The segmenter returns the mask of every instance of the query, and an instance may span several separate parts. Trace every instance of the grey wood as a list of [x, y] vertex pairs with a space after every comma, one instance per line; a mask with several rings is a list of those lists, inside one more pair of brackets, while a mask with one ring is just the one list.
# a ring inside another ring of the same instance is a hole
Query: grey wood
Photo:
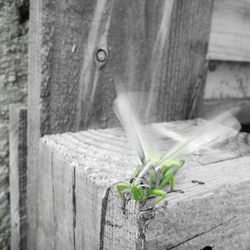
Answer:
[[[157, 121], [185, 118], [195, 116], [204, 85], [206, 70], [205, 60], [209, 35], [212, 4], [213, 0], [185, 0], [147, 1], [121, 0], [117, 1], [95, 0], [80, 1], [76, 0], [65, 1], [57, 0], [50, 1], [44, 0], [32, 0], [30, 11], [29, 62], [28, 125], [28, 211], [28, 237], [29, 249], [34, 249], [36, 245], [37, 231], [37, 198], [38, 164], [37, 157], [39, 150], [39, 139], [42, 135], [72, 131], [76, 131], [89, 127], [111, 127], [118, 123], [112, 110], [112, 104], [115, 94], [114, 79], [121, 79], [130, 90], [149, 93], [150, 88], [149, 83], [153, 82], [156, 86], [153, 90], [152, 100], [155, 100], [152, 111]], [[96, 54], [101, 48], [107, 55], [103, 62], [96, 60]], [[155, 63], [157, 61], [157, 70], [152, 74]], [[93, 106], [90, 102], [90, 97], [93, 93]], [[166, 36], [163, 40], [164, 31]]]
[[204, 96], [201, 114], [206, 115], [215, 111], [220, 112], [238, 107], [242, 107], [239, 113], [238, 111], [237, 117], [241, 124], [250, 124], [250, 107], [249, 109], [250, 101], [250, 87], [249, 83], [250, 71], [250, 64], [246, 62], [237, 62], [209, 61], [209, 70], [207, 74], [205, 90], [204, 91]]
[[10, 198], [11, 220], [11, 249], [18, 249], [23, 250], [27, 249], [27, 184], [27, 108], [22, 104], [14, 104], [10, 105], [9, 114], [10, 119], [9, 136], [9, 145], [10, 167], [10, 173], [9, 177], [10, 185]]
[[250, 77], [250, 63], [245, 62], [211, 61], [209, 63], [209, 70], [207, 74], [205, 93], [204, 98], [207, 99], [219, 99], [240, 98], [250, 98], [250, 88], [248, 80]]
[[74, 209], [73, 205], [74, 179], [74, 168], [70, 167], [70, 163], [67, 161], [61, 164], [57, 164], [58, 160], [60, 161], [60, 155], [53, 152], [44, 145], [41, 148], [41, 154], [42, 154], [39, 171], [39, 175], [38, 208], [38, 227], [36, 249], [75, 249], [74, 232], [74, 227], [75, 219], [73, 213]]
[[36, 248], [36, 238], [37, 220], [36, 215], [37, 203], [36, 205], [38, 191], [36, 183], [37, 183], [37, 167], [38, 163], [36, 155], [38, 154], [39, 148], [37, 143], [40, 137], [41, 132], [40, 129], [40, 108], [39, 108], [41, 84], [41, 55], [40, 53], [42, 40], [41, 36], [42, 26], [42, 1], [31, 0], [30, 3], [29, 34], [28, 67], [28, 120], [27, 141], [28, 147], [27, 170], [27, 220], [28, 224], [27, 235], [28, 236], [27, 243], [27, 249], [32, 250]]
[[[186, 162], [183, 168], [176, 175], [176, 189], [182, 189], [184, 193], [169, 193], [168, 198], [168, 204], [159, 206], [156, 210], [148, 209], [149, 203], [142, 207], [137, 203], [130, 201], [126, 207], [124, 215], [122, 208], [122, 203], [115, 190], [115, 183], [128, 179], [131, 175], [133, 168], [138, 162], [133, 152], [128, 149], [127, 141], [120, 128], [100, 130], [91, 130], [83, 132], [46, 136], [40, 139], [40, 149], [39, 208], [38, 237], [40, 241], [37, 249], [87, 249], [186, 249], [201, 249], [206, 246], [215, 246], [215, 250], [224, 247], [237, 246], [241, 249], [247, 249], [250, 243], [245, 230], [249, 230], [249, 196], [250, 178], [249, 169], [250, 139], [248, 134], [242, 133], [237, 137], [221, 147], [233, 152], [232, 156], [218, 155], [217, 157], [206, 154], [198, 155], [188, 155], [183, 158]], [[176, 128], [186, 129], [196, 125], [194, 121], [180, 121], [171, 123]], [[163, 151], [172, 144], [171, 140], [166, 140], [163, 146]], [[205, 185], [193, 184], [192, 180], [203, 181]], [[242, 219], [246, 218], [245, 224]]]
[[246, 125], [250, 124], [250, 98], [229, 98], [225, 99], [209, 99], [203, 100], [203, 103], [201, 111], [201, 115], [206, 116], [215, 112], [223, 112], [227, 110], [238, 108], [240, 108], [240, 111], [236, 114], [237, 118], [242, 125], [246, 124]]
[[249, 54], [250, 50], [248, 45], [250, 41], [249, 39], [250, 33], [250, 23], [247, 18], [250, 14], [250, 0], [240, 0], [236, 1], [230, 0], [225, 1], [223, 0], [215, 0], [212, 20], [210, 40], [209, 39], [208, 59], [213, 60], [229, 61], [248, 62], [250, 61], [250, 57]]

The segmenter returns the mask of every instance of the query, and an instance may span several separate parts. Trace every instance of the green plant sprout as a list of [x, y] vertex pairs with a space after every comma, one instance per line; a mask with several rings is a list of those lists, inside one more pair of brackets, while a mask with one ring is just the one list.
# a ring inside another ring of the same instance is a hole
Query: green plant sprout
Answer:
[[211, 149], [212, 146], [229, 138], [236, 135], [240, 129], [240, 125], [236, 118], [229, 112], [225, 112], [218, 116], [213, 121], [208, 121], [201, 125], [196, 127], [195, 130], [189, 132], [182, 136], [180, 131], [175, 131], [166, 127], [157, 126], [152, 128], [165, 137], [169, 137], [178, 142], [162, 157], [157, 157], [154, 155], [147, 154], [148, 146], [146, 142], [145, 132], [143, 127], [139, 122], [131, 107], [128, 96], [125, 92], [119, 94], [114, 102], [114, 111], [122, 124], [136, 151], [142, 163], [136, 167], [134, 172], [129, 181], [122, 181], [115, 185], [119, 196], [124, 202], [127, 199], [132, 199], [139, 202], [145, 202], [150, 198], [155, 198], [155, 205], [166, 199], [167, 193], [164, 189], [169, 184], [171, 191], [174, 191], [174, 178], [176, 173], [183, 165], [185, 161], [176, 158], [181, 155], [189, 154], [204, 149], [209, 150], [210, 153], [222, 154], [229, 154], [218, 150]]

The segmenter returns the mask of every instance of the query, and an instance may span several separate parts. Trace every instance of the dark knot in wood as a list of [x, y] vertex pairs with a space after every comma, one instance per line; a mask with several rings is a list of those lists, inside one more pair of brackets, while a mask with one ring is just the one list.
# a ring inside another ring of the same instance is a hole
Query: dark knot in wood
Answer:
[[108, 51], [106, 49], [102, 48], [98, 48], [96, 51], [95, 58], [96, 64], [99, 69], [103, 67], [106, 63], [108, 59]]

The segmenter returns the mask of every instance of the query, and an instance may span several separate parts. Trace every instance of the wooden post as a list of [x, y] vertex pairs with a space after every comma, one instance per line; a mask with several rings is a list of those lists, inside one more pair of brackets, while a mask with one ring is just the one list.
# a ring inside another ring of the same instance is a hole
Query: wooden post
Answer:
[[[146, 204], [143, 208], [131, 200], [123, 211], [122, 202], [115, 189], [115, 183], [129, 179], [134, 167], [138, 162], [128, 149], [126, 140], [121, 129], [106, 129], [46, 136], [40, 140], [40, 153], [38, 209], [38, 241], [37, 249], [105, 249], [109, 250], [118, 249], [124, 250], [137, 249], [203, 249], [207, 246], [218, 248], [246, 249], [250, 242], [248, 235], [250, 229], [249, 220], [249, 199], [250, 175], [249, 169], [250, 139], [248, 134], [242, 134], [223, 147], [234, 152], [233, 158], [225, 158], [225, 156], [191, 155], [184, 157], [186, 163], [176, 176], [176, 189], [181, 189], [185, 193], [172, 193], [167, 196], [168, 204], [161, 206], [156, 209], [148, 209]], [[196, 124], [191, 121], [186, 122], [173, 122], [167, 126], [185, 130]], [[172, 142], [167, 141], [162, 147], [166, 150]]]
[[[142, 222], [137, 223], [139, 210], [132, 202], [128, 208], [128, 217], [124, 218], [119, 209], [119, 202], [113, 189], [106, 185], [129, 175], [128, 166], [133, 165], [134, 160], [118, 150], [120, 134], [111, 130], [92, 132], [84, 134], [67, 134], [47, 137], [39, 141], [40, 137], [44, 135], [84, 129], [91, 126], [102, 127], [114, 126], [117, 122], [112, 111], [112, 101], [115, 95], [114, 78], [120, 78], [132, 91], [148, 92], [153, 89], [154, 112], [156, 121], [194, 117], [203, 90], [206, 71], [205, 59], [210, 23], [212, 0], [140, 1], [125, 0], [113, 1], [100, 0], [92, 1], [83, 1], [40, 0], [31, 2], [29, 90], [29, 160], [28, 171], [29, 193], [29, 249], [80, 248], [123, 249], [144, 247], [149, 249], [160, 248], [204, 248], [203, 243], [210, 244], [210, 238], [215, 237], [213, 232], [218, 232], [218, 243], [235, 248], [239, 241], [243, 248], [249, 243], [238, 226], [241, 218], [228, 217], [228, 214], [240, 214], [248, 221], [248, 214], [241, 205], [249, 197], [243, 186], [249, 186], [249, 176], [245, 175], [248, 158], [235, 159], [232, 163], [224, 162], [213, 164], [210, 172], [200, 172], [200, 168], [194, 165], [195, 178], [203, 178], [208, 185], [199, 192], [198, 188], [191, 191], [185, 183], [181, 187], [188, 190], [184, 199], [173, 193], [173, 203], [170, 203], [169, 219], [164, 216], [165, 210], [155, 215], [154, 219], [147, 221], [152, 215], [142, 215]], [[189, 218], [194, 218], [195, 214], [206, 215], [206, 208], [215, 214], [216, 219], [211, 218], [210, 214], [204, 225], [196, 221], [190, 232], [184, 227], [184, 238], [175, 238], [180, 228], [189, 225]], [[231, 13], [231, 9], [244, 9], [248, 1], [229, 1], [221, 6], [217, 0], [216, 10], [224, 8]], [[222, 37], [225, 33], [218, 30], [210, 44], [211, 54], [219, 54], [215, 49], [222, 46], [213, 42], [222, 40], [215, 37]], [[241, 241], [227, 235], [223, 238], [221, 229], [227, 230], [227, 225], [233, 225], [236, 229], [236, 235]], [[174, 232], [169, 228], [169, 238], [164, 237], [165, 225], [176, 225]], [[125, 170], [122, 174], [114, 171], [123, 159]], [[245, 56], [248, 61], [247, 53], [240, 51], [232, 55], [238, 60], [239, 56]], [[233, 185], [238, 182], [239, 186], [228, 191], [224, 186], [229, 183]], [[106, 140], [109, 133], [115, 138], [110, 145]], [[40, 150], [40, 169], [38, 169], [37, 155]], [[179, 177], [189, 179], [191, 175], [185, 173]], [[194, 166], [188, 160], [187, 165], [191, 171]], [[217, 211], [210, 205], [215, 203], [219, 205]], [[242, 196], [233, 194], [238, 190], [242, 190]], [[183, 215], [179, 214], [185, 209], [191, 213]], [[249, 39], [241, 35], [239, 42]], [[96, 149], [95, 143], [102, 145], [102, 149]], [[244, 222], [243, 231], [250, 231]], [[227, 49], [219, 55], [228, 56]], [[209, 164], [209, 157], [205, 158], [204, 165]], [[103, 167], [101, 171], [95, 168], [97, 164]], [[121, 238], [128, 240], [121, 246]], [[87, 163], [82, 161], [81, 157], [87, 157]], [[149, 222], [149, 231], [143, 226]], [[229, 198], [232, 202], [231, 211], [228, 202]], [[107, 147], [113, 154], [109, 155], [106, 151]], [[156, 44], [163, 44], [161, 51]], [[240, 139], [249, 140], [244, 134]], [[209, 183], [213, 176], [216, 183]], [[158, 69], [153, 71], [155, 61]], [[235, 165], [240, 166], [235, 174]], [[93, 94], [93, 102], [91, 106], [90, 99]], [[167, 37], [163, 38], [165, 28]], [[157, 85], [151, 89], [152, 82]], [[223, 19], [217, 15], [217, 21]], [[229, 170], [230, 176], [224, 176]], [[197, 209], [192, 210], [194, 203]], [[160, 235], [155, 238], [154, 232]], [[211, 198], [210, 192], [215, 193]], [[38, 193], [38, 179], [40, 188]], [[232, 182], [232, 176], [236, 176]], [[241, 17], [243, 12], [239, 11]]]
[[10, 105], [10, 127], [9, 131], [10, 163], [10, 196], [11, 218], [11, 249], [18, 249], [23, 250], [27, 249], [27, 184], [27, 177], [26, 173], [27, 165], [27, 108], [20, 104]]
[[[107, 127], [117, 125], [117, 120], [112, 110], [112, 102], [115, 95], [114, 78], [119, 78], [126, 83], [130, 83], [130, 90], [148, 93], [151, 89], [150, 84], [156, 84], [153, 89], [151, 99], [156, 101], [153, 107], [153, 112], [157, 121], [188, 118], [194, 115], [204, 86], [204, 77], [206, 73], [206, 65], [205, 60], [209, 34], [212, 5], [213, 0], [190, 0], [142, 1], [126, 0], [112, 1], [98, 0], [94, 1], [86, 0], [82, 1], [72, 0], [67, 1], [55, 0], [51, 1], [43, 0], [31, 1], [30, 24], [28, 117], [28, 167], [27, 171], [28, 185], [28, 249], [36, 249], [37, 231], [37, 196], [38, 166], [39, 138], [44, 135], [79, 130], [90, 127]], [[155, 60], [157, 61], [157, 70], [152, 76]], [[93, 95], [93, 103], [89, 101]]]

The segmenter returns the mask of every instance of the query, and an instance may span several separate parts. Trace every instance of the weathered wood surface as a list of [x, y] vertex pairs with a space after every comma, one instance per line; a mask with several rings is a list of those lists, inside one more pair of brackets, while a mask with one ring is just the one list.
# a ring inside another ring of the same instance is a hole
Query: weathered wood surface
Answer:
[[[110, 193], [107, 209], [104, 238], [104, 249], [198, 249], [202, 249], [206, 246], [215, 247], [212, 249], [249, 249], [250, 244], [250, 240], [247, 233], [250, 229], [249, 222], [249, 190], [250, 186], [249, 177], [249, 165], [250, 157], [246, 157], [238, 159], [211, 164], [204, 166], [191, 166], [187, 164], [185, 169], [179, 173], [176, 179], [176, 189], [184, 190], [185, 194], [170, 194], [168, 198], [169, 201], [167, 207], [163, 207], [155, 211], [139, 211], [133, 207], [129, 208], [125, 217], [122, 213], [114, 190]], [[192, 180], [197, 180], [205, 182], [205, 185], [192, 184]], [[121, 244], [120, 239], [125, 234], [125, 245]], [[139, 224], [135, 222], [139, 219]]]
[[[114, 81], [115, 77], [130, 83], [132, 90], [139, 91], [148, 91], [151, 78], [153, 64], [157, 63], [159, 67], [154, 80], [157, 88], [154, 94], [159, 99], [158, 108], [158, 120], [171, 119], [179, 119], [188, 113], [193, 91], [195, 93], [197, 80], [204, 75], [204, 67], [210, 28], [210, 22], [212, 6], [212, 0], [144, 1], [121, 0], [117, 1], [80, 1], [73, 0], [66, 2], [58, 0], [48, 1], [39, 0], [34, 2], [32, 6], [31, 29], [30, 74], [30, 104], [39, 126], [42, 134], [48, 134], [73, 130], [78, 130], [93, 123], [103, 128], [114, 124], [114, 115], [112, 109], [112, 102], [115, 96]], [[96, 53], [99, 48], [107, 50], [108, 56], [103, 66], [96, 62]], [[93, 111], [88, 105], [95, 81], [97, 77]], [[38, 51], [42, 51], [42, 55], [34, 55]], [[158, 56], [162, 61], [155, 60]], [[166, 34], [162, 31], [166, 29]]]
[[241, 124], [250, 124], [250, 86], [249, 82], [250, 76], [250, 63], [211, 61], [209, 63], [209, 69], [207, 74], [202, 111], [202, 113], [206, 115], [212, 112], [217, 111], [223, 111], [237, 107], [241, 107], [241, 112], [237, 116]]
[[[250, 204], [249, 200], [250, 176], [249, 171], [250, 153], [250, 137], [244, 133], [222, 146], [235, 153], [230, 160], [223, 157], [226, 156], [193, 155], [185, 157], [186, 163], [176, 176], [176, 188], [184, 190], [184, 194], [176, 193], [168, 194], [168, 206], [163, 206], [154, 211], [150, 210], [142, 212], [135, 202], [129, 202], [124, 216], [121, 207], [121, 201], [114, 190], [114, 184], [118, 181], [124, 180], [130, 177], [133, 167], [138, 162], [132, 151], [128, 150], [127, 141], [121, 129], [106, 129], [104, 130], [91, 130], [84, 132], [45, 136], [40, 141], [39, 203], [38, 242], [37, 249], [171, 249], [200, 249], [209, 245], [219, 249], [248, 249], [250, 245], [250, 240], [246, 233], [250, 230], [249, 221], [249, 212]], [[175, 127], [186, 129], [196, 125], [194, 121], [171, 123]], [[205, 185], [193, 184], [192, 180], [204, 181]], [[166, 140], [163, 146], [164, 150], [173, 142]]]
[[10, 172], [10, 197], [11, 219], [11, 249], [16, 250], [14, 249], [26, 250], [27, 248], [27, 183], [27, 178], [26, 174], [27, 166], [27, 108], [20, 104], [16, 104], [14, 105], [10, 105], [10, 121], [9, 134]]
[[250, 0], [215, 0], [213, 14], [212, 19], [211, 30], [208, 53], [208, 59], [213, 60], [237, 61], [244, 62], [250, 62], [250, 50], [249, 46], [250, 42], [250, 23], [249, 19], [250, 13]]
[[41, 1], [34, 1], [30, 1], [30, 10], [29, 31], [28, 70], [28, 118], [27, 141], [28, 146], [27, 171], [27, 220], [28, 226], [27, 233], [28, 239], [27, 237], [28, 250], [35, 249], [36, 235], [36, 224], [37, 218], [36, 218], [37, 182], [37, 166], [38, 164], [36, 156], [39, 149], [38, 143], [40, 136], [40, 109], [38, 108], [40, 104], [40, 95], [41, 85], [36, 83], [41, 82], [41, 55], [37, 52], [41, 51], [41, 40], [42, 22]]
[[[36, 244], [37, 224], [36, 212], [37, 180], [37, 156], [39, 149], [38, 142], [41, 135], [72, 131], [76, 131], [88, 127], [109, 127], [118, 123], [112, 110], [112, 102], [115, 95], [114, 78], [122, 79], [131, 90], [149, 93], [150, 81], [156, 85], [153, 90], [152, 100], [156, 100], [153, 107], [157, 109], [155, 120], [160, 121], [174, 119], [183, 119], [194, 115], [204, 86], [204, 77], [206, 73], [205, 59], [209, 35], [212, 4], [212, 0], [185, 0], [147, 1], [121, 0], [117, 1], [97, 0], [80, 1], [76, 0], [65, 1], [57, 0], [50, 1], [40, 0], [31, 2], [30, 17], [28, 117], [28, 191], [29, 249], [34, 249]], [[98, 61], [96, 55], [100, 48], [107, 55], [102, 62]], [[93, 106], [89, 105], [91, 96], [93, 96]], [[156, 71], [152, 72], [157, 63]]]
[[233, 98], [237, 99], [250, 98], [250, 86], [249, 82], [250, 76], [250, 63], [238, 62], [229, 62], [213, 61], [209, 61], [209, 68], [206, 81], [205, 93], [204, 98], [207, 99], [228, 99]]

